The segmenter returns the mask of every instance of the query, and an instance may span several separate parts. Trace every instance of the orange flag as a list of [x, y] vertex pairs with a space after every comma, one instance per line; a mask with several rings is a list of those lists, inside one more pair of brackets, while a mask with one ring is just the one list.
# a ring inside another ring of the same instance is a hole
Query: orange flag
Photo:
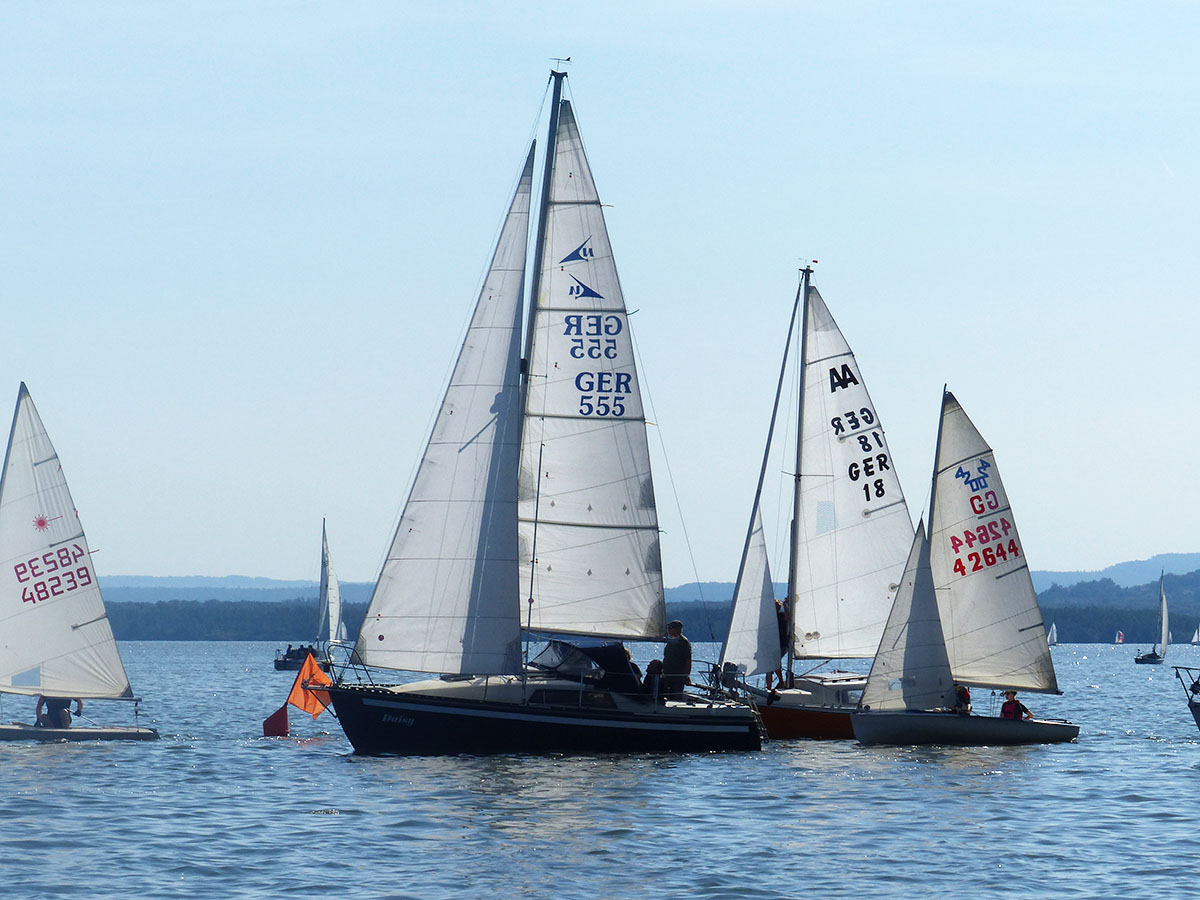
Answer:
[[264, 737], [287, 737], [289, 734], [289, 729], [287, 705], [286, 702], [282, 707], [263, 721], [263, 731]]
[[315, 720], [331, 702], [327, 692], [306, 690], [304, 685], [329, 685], [333, 682], [319, 667], [313, 655], [309, 652], [298, 674], [287, 699], [287, 703], [311, 714]]

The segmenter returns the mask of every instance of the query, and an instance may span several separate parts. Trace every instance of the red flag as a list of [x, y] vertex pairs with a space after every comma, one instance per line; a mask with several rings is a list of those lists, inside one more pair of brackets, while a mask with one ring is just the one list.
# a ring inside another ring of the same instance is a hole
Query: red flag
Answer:
[[313, 655], [309, 652], [299, 672], [286, 702], [308, 713], [315, 719], [321, 714], [330, 703], [328, 692], [306, 690], [305, 685], [329, 685], [333, 682], [319, 667]]
[[264, 737], [287, 737], [289, 734], [289, 728], [287, 704], [285, 703], [281, 708], [269, 716], [263, 723], [263, 731]]

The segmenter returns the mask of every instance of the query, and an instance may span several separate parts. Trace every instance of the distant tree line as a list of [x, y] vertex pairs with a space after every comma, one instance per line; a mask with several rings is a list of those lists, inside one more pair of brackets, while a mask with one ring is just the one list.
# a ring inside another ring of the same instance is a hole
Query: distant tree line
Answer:
[[[209, 641], [228, 640], [298, 642], [310, 642], [316, 635], [318, 609], [316, 601], [310, 597], [279, 601], [178, 600], [147, 602], [119, 602], [107, 604], [108, 616], [117, 640], [180, 640]], [[344, 603], [343, 618], [349, 636], [357, 635], [366, 611], [366, 603]]]

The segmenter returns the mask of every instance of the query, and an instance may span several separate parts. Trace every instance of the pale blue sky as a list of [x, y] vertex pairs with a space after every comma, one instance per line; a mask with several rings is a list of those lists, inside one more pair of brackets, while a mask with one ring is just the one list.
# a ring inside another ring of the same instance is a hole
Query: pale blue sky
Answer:
[[735, 578], [788, 311], [802, 259], [820, 259], [815, 280], [853, 347], [884, 424], [915, 519], [926, 500], [941, 384], [948, 383], [995, 449], [1033, 568], [1071, 570], [1200, 546], [1196, 533], [1197, 237], [1200, 7], [1186, 3], [225, 3], [50, 3], [0, 6], [0, 304], [4, 310], [0, 402], [26, 381], [60, 453], [102, 574], [316, 576], [322, 514], [340, 575], [351, 581], [375, 578], [541, 104], [551, 56], [572, 56], [569, 85], [602, 198], [641, 357], [697, 565], [690, 561], [655, 435], [666, 584]]

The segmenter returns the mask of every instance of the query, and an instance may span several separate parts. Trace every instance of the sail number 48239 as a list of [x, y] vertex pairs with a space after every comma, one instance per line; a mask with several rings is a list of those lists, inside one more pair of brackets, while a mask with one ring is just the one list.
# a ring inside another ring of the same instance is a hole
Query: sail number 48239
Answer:
[[18, 582], [24, 585], [22, 592], [22, 602], [35, 603], [93, 585], [94, 580], [88, 565], [78, 565], [86, 554], [80, 544], [74, 544], [69, 547], [62, 547], [15, 564], [13, 570]]

